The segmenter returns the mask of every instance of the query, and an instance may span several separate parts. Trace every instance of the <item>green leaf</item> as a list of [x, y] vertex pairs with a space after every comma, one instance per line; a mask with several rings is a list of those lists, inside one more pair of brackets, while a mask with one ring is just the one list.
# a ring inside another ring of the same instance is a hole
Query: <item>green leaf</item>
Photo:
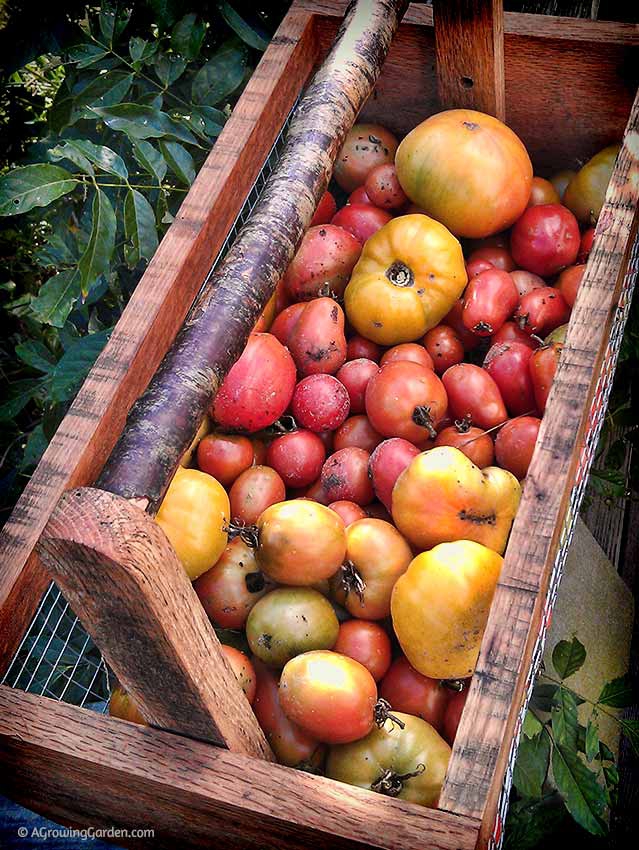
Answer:
[[180, 120], [184, 122], [201, 138], [208, 142], [217, 137], [221, 132], [227, 119], [224, 112], [214, 107], [204, 106], [199, 106], [193, 108], [188, 115], [180, 115]]
[[39, 321], [59, 328], [63, 326], [75, 303], [81, 294], [79, 270], [75, 268], [61, 271], [52, 277], [41, 287], [38, 295], [31, 303], [31, 309]]
[[195, 104], [216, 105], [225, 99], [238, 88], [244, 78], [247, 62], [247, 53], [243, 45], [236, 39], [231, 39], [223, 44], [210, 60], [198, 71], [193, 80], [192, 87], [192, 99]]
[[188, 65], [186, 59], [169, 54], [160, 54], [156, 59], [154, 65], [155, 71], [158, 77], [165, 87], [172, 85], [182, 74]]
[[95, 144], [87, 140], [74, 140], [66, 140], [63, 144], [51, 149], [50, 154], [58, 158], [66, 157], [74, 161], [73, 156], [82, 157], [97, 166], [100, 170], [119, 177], [126, 181], [128, 177], [128, 171], [122, 158], [109, 147]]
[[560, 687], [554, 699], [554, 703], [551, 716], [553, 735], [556, 743], [576, 750], [577, 742], [577, 729], [578, 725], [577, 710], [577, 704], [573, 694], [566, 688]]
[[131, 140], [134, 156], [136, 160], [144, 170], [157, 179], [160, 184], [165, 177], [167, 169], [167, 165], [161, 154], [155, 149], [151, 143], [143, 140]]
[[82, 337], [66, 350], [53, 371], [50, 392], [51, 399], [56, 402], [68, 401], [75, 395], [110, 336], [110, 329]]
[[20, 412], [31, 400], [36, 393], [48, 383], [49, 379], [28, 379], [15, 382], [9, 386], [6, 400], [0, 404], [0, 421], [8, 421], [15, 418]]
[[33, 430], [28, 437], [20, 467], [21, 471], [33, 469], [37, 465], [48, 445], [49, 441], [45, 435], [42, 423], [39, 423]]
[[27, 212], [35, 207], [46, 206], [58, 198], [68, 193], [74, 189], [78, 182], [70, 172], [56, 165], [42, 164], [35, 164], [16, 168], [0, 177], [0, 215], [7, 216]]
[[587, 761], [591, 762], [598, 756], [600, 751], [599, 746], [599, 730], [596, 718], [596, 712], [593, 712], [593, 714], [589, 720], [586, 728], [585, 745], [585, 753]]
[[134, 74], [129, 73], [118, 70], [114, 70], [99, 76], [82, 90], [78, 95], [74, 96], [70, 119], [70, 123], [74, 123], [81, 118], [91, 118], [90, 106], [107, 107], [120, 103], [124, 98], [129, 90], [134, 79]]
[[539, 734], [543, 730], [543, 725], [531, 711], [527, 711], [523, 722], [522, 731], [527, 738], [532, 738]]
[[96, 189], [92, 207], [92, 229], [86, 248], [78, 264], [82, 294], [86, 296], [91, 286], [97, 277], [108, 272], [115, 245], [115, 237], [117, 225], [115, 213], [108, 197], [102, 190]]
[[82, 69], [91, 66], [102, 59], [111, 55], [109, 50], [97, 45], [86, 43], [88, 44], [79, 44], [68, 49], [68, 58], [71, 63], [76, 63], [78, 68]]
[[617, 708], [625, 708], [633, 705], [633, 691], [627, 674], [606, 683], [603, 687], [598, 700], [599, 704]]
[[558, 689], [557, 685], [545, 683], [537, 683], [534, 688], [530, 703], [533, 708], [547, 713], [552, 711], [553, 701]]
[[513, 775], [513, 782], [517, 790], [522, 796], [537, 798], [542, 796], [542, 787], [547, 775], [550, 757], [550, 739], [548, 734], [544, 733], [532, 738], [522, 737], [519, 747]]
[[110, 3], [103, 0], [99, 16], [100, 29], [103, 36], [107, 43], [112, 46], [114, 41], [117, 40], [124, 30], [131, 16], [131, 10], [121, 7], [117, 4]]
[[181, 0], [147, 0], [148, 4], [151, 8], [159, 25], [164, 28], [172, 26], [178, 18], [180, 7], [182, 5]]
[[220, 12], [224, 20], [247, 45], [263, 52], [268, 47], [268, 41], [261, 36], [245, 22], [243, 18], [232, 8], [226, 0], [223, 0], [217, 4]]
[[131, 244], [125, 251], [128, 264], [130, 268], [134, 268], [142, 257], [150, 261], [158, 245], [158, 238], [155, 223], [155, 217], [153, 209], [147, 199], [139, 191], [129, 190], [126, 195], [124, 206], [124, 221], [125, 235]]
[[617, 767], [613, 764], [603, 768], [603, 773], [605, 781], [607, 786], [614, 786], [618, 785], [619, 781], [619, 775]]
[[607, 830], [601, 816], [605, 808], [605, 797], [603, 789], [597, 781], [595, 773], [590, 770], [575, 752], [560, 746], [553, 747], [552, 761], [553, 777], [568, 810], [576, 822], [593, 835], [604, 836]]
[[142, 64], [146, 63], [154, 57], [159, 47], [158, 42], [151, 42], [139, 37], [132, 37], [129, 42], [129, 53], [134, 64]]
[[174, 142], [166, 142], [160, 141], [160, 148], [165, 159], [168, 164], [170, 169], [183, 184], [190, 186], [195, 177], [195, 169], [193, 159], [186, 149], [179, 144]]
[[46, 374], [50, 372], [55, 363], [55, 359], [47, 347], [41, 341], [30, 339], [15, 346], [15, 353], [18, 358], [29, 366], [37, 370]]
[[48, 151], [49, 158], [55, 161], [63, 159], [67, 159], [77, 166], [83, 172], [92, 176], [94, 175], [94, 170], [91, 163], [84, 154], [66, 141], [65, 143], [55, 146]]
[[206, 27], [203, 21], [198, 20], [194, 13], [189, 13], [176, 23], [171, 34], [171, 46], [173, 50], [189, 60], [193, 60], [199, 55], [204, 39], [206, 31]]
[[131, 103], [127, 103], [105, 108], [92, 108], [112, 130], [126, 133], [130, 138], [141, 139], [165, 137], [175, 138], [186, 143], [196, 144], [196, 140], [188, 130], [178, 123], [172, 120], [166, 113], [148, 106]]
[[575, 637], [569, 642], [564, 640], [560, 641], [553, 649], [552, 660], [553, 665], [560, 678], [564, 679], [569, 677], [578, 671], [582, 666], [586, 658], [586, 653], [585, 646]]
[[636, 756], [639, 756], [639, 720], [621, 718], [620, 723], [622, 731], [628, 740]]

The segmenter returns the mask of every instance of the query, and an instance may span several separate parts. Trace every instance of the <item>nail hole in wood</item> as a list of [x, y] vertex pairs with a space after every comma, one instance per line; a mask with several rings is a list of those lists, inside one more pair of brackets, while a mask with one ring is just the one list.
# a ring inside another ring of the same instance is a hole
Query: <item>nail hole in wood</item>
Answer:
[[462, 75], [461, 80], [462, 86], [467, 89], [469, 89], [473, 87], [474, 83], [473, 79], [469, 77], [463, 76]]

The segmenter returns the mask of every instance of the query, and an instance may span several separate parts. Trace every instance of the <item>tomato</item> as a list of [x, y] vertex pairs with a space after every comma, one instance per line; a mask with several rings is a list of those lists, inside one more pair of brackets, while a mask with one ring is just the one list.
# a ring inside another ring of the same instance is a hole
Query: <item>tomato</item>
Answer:
[[490, 266], [506, 272], [512, 272], [516, 267], [510, 252], [506, 248], [495, 246], [485, 246], [476, 249], [469, 255], [468, 264], [481, 261], [490, 263]]
[[330, 502], [330, 499], [321, 481], [321, 478], [317, 478], [319, 479], [304, 491], [300, 496], [301, 497], [315, 501], [327, 506]]
[[578, 264], [567, 268], [561, 272], [555, 286], [561, 293], [568, 306], [572, 308], [574, 305], [579, 287], [583, 278], [586, 268], [586, 264]]
[[322, 196], [317, 206], [313, 217], [309, 226], [312, 227], [329, 223], [337, 208], [336, 202], [331, 192], [327, 190]]
[[492, 268], [480, 273], [471, 279], [464, 293], [464, 304], [462, 318], [466, 328], [479, 336], [488, 336], [497, 331], [513, 312], [518, 304], [519, 298], [516, 286], [510, 274], [497, 268]]
[[282, 501], [286, 498], [286, 491], [284, 483], [278, 473], [269, 467], [261, 465], [255, 465], [244, 472], [236, 479], [229, 492], [232, 522], [250, 525], [256, 523], [259, 517], [267, 507]]
[[504, 422], [508, 417], [505, 405], [498, 386], [485, 369], [471, 363], [460, 363], [449, 368], [441, 378], [448, 396], [449, 411], [455, 419], [469, 419], [472, 424], [484, 429], [489, 429]]
[[108, 707], [109, 715], [117, 718], [141, 725], [148, 725], [145, 720], [138, 707], [128, 692], [123, 689], [119, 684], [112, 689]]
[[442, 320], [442, 324], [452, 328], [463, 345], [465, 351], [470, 351], [477, 347], [480, 342], [480, 338], [475, 334], [467, 329], [463, 321], [463, 309], [464, 305], [462, 300], [457, 300], [447, 315]]
[[345, 306], [348, 319], [357, 332], [379, 344], [390, 345], [413, 341], [421, 337], [447, 314], [462, 292], [467, 280], [462, 251], [458, 241], [438, 222], [423, 215], [415, 214], [393, 218], [366, 242], [345, 293]]
[[549, 181], [535, 175], [532, 180], [531, 192], [528, 204], [529, 207], [546, 204], [561, 204], [561, 199], [555, 186]]
[[541, 422], [539, 418], [532, 416], [526, 416], [511, 420], [500, 429], [495, 442], [495, 450], [498, 464], [509, 471], [519, 479], [523, 479], [526, 475], [532, 458]]
[[513, 321], [508, 321], [494, 334], [491, 340], [494, 345], [497, 344], [508, 343], [512, 341], [523, 343], [533, 350], [539, 347], [540, 343], [524, 331]]
[[564, 203], [582, 223], [590, 225], [595, 223], [601, 211], [616, 159], [621, 147], [618, 143], [604, 148], [585, 164], [567, 186], [564, 196]]
[[246, 437], [221, 434], [206, 435], [197, 446], [197, 460], [199, 469], [214, 477], [225, 486], [231, 485], [238, 475], [253, 464], [254, 450], [252, 442]]
[[443, 543], [417, 556], [411, 563], [406, 573], [397, 580], [391, 599], [393, 627], [403, 651], [411, 665], [424, 675], [437, 679], [463, 678], [472, 674], [479, 654], [479, 650], [490, 607], [503, 562], [501, 555], [474, 541], [461, 539], [455, 542]]
[[332, 219], [332, 224], [347, 231], [359, 243], [360, 247], [377, 231], [392, 219], [392, 214], [371, 204], [350, 203], [339, 210]]
[[581, 238], [579, 252], [577, 258], [577, 263], [581, 264], [586, 262], [592, 249], [595, 232], [595, 228], [591, 227], [584, 231]]
[[480, 258], [475, 260], [466, 262], [466, 270], [469, 281], [470, 280], [482, 272], [495, 267], [492, 263]]
[[557, 342], [564, 345], [566, 341], [569, 325], [567, 323], [556, 328], [544, 338], [543, 345], [546, 345]]
[[292, 299], [296, 301], [308, 301], [321, 295], [342, 296], [351, 273], [361, 253], [361, 246], [357, 239], [345, 230], [332, 224], [324, 224], [309, 229], [305, 234], [299, 247], [283, 278], [286, 289]]
[[360, 186], [352, 192], [349, 196], [346, 203], [349, 204], [372, 204], [372, 202], [367, 194], [364, 186]]
[[269, 329], [275, 317], [278, 297], [277, 291], [275, 291], [265, 306], [257, 320], [253, 328], [253, 333], [267, 332]]
[[284, 412], [291, 401], [296, 378], [295, 365], [288, 350], [270, 333], [251, 334], [241, 357], [231, 368], [216, 394], [212, 407], [212, 415], [221, 428], [255, 432], [272, 425]]
[[419, 450], [413, 443], [401, 438], [392, 438], [383, 441], [372, 453], [369, 462], [369, 475], [372, 481], [375, 495], [390, 512], [392, 491], [398, 477], [406, 468], [414, 457], [419, 454]]
[[434, 371], [440, 376], [451, 366], [463, 361], [464, 355], [464, 347], [462, 342], [454, 329], [447, 325], [441, 324], [432, 329], [425, 335], [423, 343], [433, 362]]
[[561, 343], [554, 342], [543, 346], [534, 352], [529, 364], [538, 411], [542, 413], [545, 411], [547, 400], [563, 346]]
[[358, 447], [370, 454], [383, 439], [383, 438], [372, 426], [366, 415], [359, 415], [348, 418], [334, 434], [334, 450], [337, 451], [350, 447]]
[[387, 363], [405, 360], [412, 361], [430, 369], [434, 368], [433, 360], [427, 350], [422, 345], [415, 343], [404, 343], [395, 346], [387, 350], [381, 358], [380, 365], [384, 365]]
[[300, 381], [295, 388], [291, 406], [293, 415], [298, 424], [314, 432], [332, 431], [339, 427], [348, 416], [350, 405], [349, 395], [345, 386], [336, 378], [330, 375], [322, 374], [315, 374], [307, 377]]
[[321, 482], [329, 502], [344, 500], [352, 501], [361, 506], [369, 504], [374, 498], [372, 486], [368, 477], [368, 469], [369, 453], [361, 448], [352, 446], [338, 450], [327, 459], [323, 466], [321, 474]]
[[439, 680], [430, 678], [421, 674], [411, 666], [404, 655], [394, 661], [379, 687], [380, 696], [388, 701], [394, 710], [419, 717], [433, 726], [438, 732], [442, 730], [450, 692]]
[[369, 671], [360, 662], [332, 651], [318, 650], [298, 655], [287, 663], [282, 672], [279, 688], [280, 703], [287, 717], [317, 739], [330, 744], [345, 743], [356, 740], [368, 734], [374, 724], [374, 714], [377, 697], [376, 683]]
[[532, 290], [547, 286], [545, 281], [538, 275], [522, 270], [516, 270], [510, 273], [518, 292], [519, 298], [521, 298]]
[[455, 739], [462, 714], [469, 692], [469, 684], [461, 690], [453, 694], [449, 699], [444, 719], [442, 733], [445, 740], [452, 747]]
[[367, 196], [374, 205], [383, 209], [396, 210], [402, 207], [407, 203], [408, 199], [399, 182], [395, 167], [391, 162], [374, 167], [368, 174], [364, 186]]
[[326, 764], [326, 775], [333, 779], [423, 806], [436, 808], [444, 781], [451, 753], [450, 748], [432, 726], [420, 718], [398, 712], [396, 716], [402, 726], [389, 718], [382, 728], [375, 728], [362, 740], [330, 748]]
[[275, 319], [270, 330], [271, 334], [277, 338], [283, 345], [287, 346], [291, 334], [307, 305], [307, 302], [299, 302], [286, 307]]
[[370, 620], [380, 620], [390, 615], [390, 598], [394, 584], [407, 568], [412, 558], [412, 552], [406, 541], [392, 524], [376, 518], [366, 518], [350, 524], [346, 530], [347, 549], [344, 564], [330, 581], [331, 591], [336, 601], [348, 610], [353, 617]]
[[560, 291], [552, 287], [545, 287], [536, 289], [523, 296], [515, 314], [515, 319], [526, 333], [544, 337], [553, 330], [568, 321], [570, 314], [570, 308]]
[[221, 648], [223, 653], [249, 702], [252, 704], [255, 697], [256, 689], [256, 678], [254, 669], [252, 663], [246, 655], [235, 647], [227, 645], [222, 645]]
[[314, 772], [321, 767], [325, 753], [325, 747], [287, 718], [281, 707], [279, 699], [278, 676], [256, 658], [253, 663], [256, 674], [257, 685], [253, 708], [257, 719], [278, 762], [286, 766]]
[[362, 414], [365, 410], [365, 391], [372, 376], [377, 373], [379, 367], [377, 363], [363, 357], [347, 361], [338, 371], [336, 377], [346, 388], [350, 401], [350, 412], [354, 414]]
[[281, 587], [273, 590], [256, 603], [250, 613], [246, 623], [246, 636], [252, 652], [264, 663], [271, 667], [281, 668], [292, 658], [307, 651], [321, 649], [331, 649], [337, 640], [339, 624], [331, 603], [318, 591], [309, 587]]
[[577, 221], [573, 214], [565, 207], [558, 204], [545, 204], [528, 208], [513, 226], [511, 236], [511, 247], [513, 258], [519, 267], [544, 277], [549, 277], [575, 262], [580, 242], [580, 235]]
[[443, 224], [456, 235], [478, 239], [508, 228], [523, 212], [530, 196], [532, 181], [532, 166], [524, 145], [511, 129], [494, 117], [469, 109], [453, 109], [433, 115], [410, 132], [401, 143], [397, 151], [395, 162], [400, 183], [410, 199]]
[[557, 173], [550, 178], [550, 181], [559, 196], [561, 201], [563, 200], [567, 186], [576, 175], [575, 170], [566, 169]]
[[333, 648], [335, 652], [345, 655], [359, 662], [370, 672], [377, 683], [387, 672], [392, 660], [391, 643], [387, 633], [379, 624], [370, 621], [354, 619], [343, 622], [340, 626], [337, 640]]
[[354, 502], [347, 500], [339, 500], [329, 504], [328, 507], [339, 515], [346, 527], [357, 520], [366, 518], [367, 514], [361, 507]]
[[269, 591], [269, 584], [259, 569], [254, 550], [238, 537], [231, 540], [214, 566], [195, 581], [193, 586], [210, 620], [218, 627], [232, 629], [239, 629], [243, 628], [250, 611], [257, 601]]
[[452, 446], [459, 449], [480, 469], [491, 465], [494, 459], [494, 445], [491, 436], [479, 428], [468, 425], [464, 420], [455, 425], [450, 426], [440, 431], [434, 442], [434, 446]]
[[512, 340], [512, 342], [494, 344], [488, 352], [484, 361], [484, 367], [497, 385], [509, 413], [513, 416], [534, 413], [536, 409], [536, 404], [533, 385], [529, 369], [529, 362], [533, 353], [529, 346]]
[[254, 437], [251, 441], [253, 448], [253, 466], [261, 465], [265, 464], [267, 448], [265, 442], [262, 440]]
[[447, 410], [447, 396], [442, 382], [432, 370], [411, 361], [395, 361], [383, 366], [371, 379], [367, 387], [365, 399], [367, 414], [372, 425], [382, 436], [393, 437], [402, 437], [414, 443], [435, 436], [435, 429]]
[[193, 580], [212, 567], [224, 551], [227, 541], [226, 527], [229, 520], [230, 508], [228, 496], [220, 483], [214, 478], [198, 470], [178, 467], [160, 506], [156, 520], [166, 535], [189, 578]]
[[[504, 551], [511, 525], [519, 503], [521, 488], [516, 478], [507, 471], [492, 466], [482, 470], [477, 467], [458, 449], [447, 445], [426, 451], [415, 457], [396, 482], [392, 497], [392, 513], [396, 526], [412, 545], [423, 551], [441, 543], [461, 540], [478, 542], [500, 554]], [[412, 665], [427, 675], [432, 675], [418, 667], [407, 653]]]
[[347, 347], [347, 361], [359, 359], [368, 359], [378, 363], [382, 353], [382, 348], [378, 345], [370, 340], [358, 335], [353, 335], [348, 342]]
[[267, 464], [279, 474], [287, 487], [301, 487], [308, 486], [318, 478], [326, 456], [324, 445], [319, 437], [313, 432], [301, 429], [278, 437], [269, 445], [267, 453]]
[[290, 334], [288, 346], [300, 374], [304, 376], [321, 373], [334, 374], [346, 360], [346, 341], [344, 333], [344, 314], [337, 302], [328, 297], [321, 297], [309, 302]]
[[394, 135], [382, 126], [374, 124], [355, 124], [348, 133], [335, 163], [333, 177], [341, 188], [346, 192], [350, 192], [363, 185], [369, 172], [377, 165], [393, 162], [398, 143]]
[[211, 430], [211, 425], [210, 418], [205, 414], [189, 447], [181, 457], [179, 465], [185, 468], [190, 468], [199, 443]]

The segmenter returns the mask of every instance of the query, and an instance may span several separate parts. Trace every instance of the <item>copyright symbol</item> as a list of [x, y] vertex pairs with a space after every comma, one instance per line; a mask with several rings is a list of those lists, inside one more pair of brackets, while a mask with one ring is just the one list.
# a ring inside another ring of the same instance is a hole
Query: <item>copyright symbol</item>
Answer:
[[28, 829], [25, 827], [21, 827], [17, 829], [17, 834], [19, 838], [23, 838], [27, 837], [28, 833]]

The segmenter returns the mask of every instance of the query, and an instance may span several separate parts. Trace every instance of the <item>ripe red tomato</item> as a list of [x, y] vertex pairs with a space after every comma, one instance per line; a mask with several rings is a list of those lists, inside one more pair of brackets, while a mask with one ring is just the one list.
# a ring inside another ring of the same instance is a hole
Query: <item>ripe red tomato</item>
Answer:
[[434, 447], [443, 446], [453, 446], [461, 451], [477, 466], [482, 469], [493, 464], [494, 458], [494, 445], [491, 436], [475, 426], [467, 426], [465, 422], [460, 422], [459, 425], [452, 425], [440, 431], [434, 442]]
[[427, 677], [416, 671], [403, 655], [394, 661], [380, 684], [380, 696], [389, 702], [393, 710], [419, 717], [429, 723], [438, 731], [442, 730], [444, 723], [444, 718], [450, 693], [444, 685], [438, 680]]
[[434, 369], [434, 365], [433, 360], [426, 348], [418, 343], [402, 343], [388, 349], [381, 358], [380, 365], [396, 361], [407, 360], [417, 363], [429, 369]]
[[290, 403], [295, 385], [296, 374], [295, 365], [287, 349], [270, 333], [251, 334], [243, 354], [231, 368], [219, 389], [212, 405], [212, 417], [222, 428], [252, 432], [256, 432], [274, 423], [284, 412]]
[[430, 330], [423, 339], [423, 343], [433, 362], [433, 368], [439, 376], [451, 366], [463, 361], [464, 355], [464, 347], [462, 342], [454, 329], [448, 325], [440, 324]]
[[544, 277], [549, 277], [575, 262], [579, 250], [580, 238], [579, 228], [576, 218], [567, 208], [556, 204], [544, 204], [527, 208], [513, 226], [511, 234], [511, 249], [513, 258], [518, 266]]
[[533, 414], [536, 410], [536, 403], [529, 365], [533, 352], [531, 348], [520, 342], [511, 342], [494, 344], [488, 352], [484, 361], [484, 367], [497, 385], [509, 413], [513, 416], [519, 416], [525, 414]]
[[404, 206], [409, 201], [399, 182], [394, 164], [386, 163], [377, 166], [368, 173], [364, 186], [367, 195], [373, 205], [383, 209], [396, 210]]
[[358, 505], [354, 502], [346, 500], [339, 500], [329, 504], [328, 507], [339, 515], [346, 527], [356, 521], [367, 517], [367, 513]]
[[308, 499], [319, 502], [321, 504], [328, 506], [330, 500], [321, 482], [321, 478], [319, 478], [313, 484], [300, 494], [296, 494], [296, 498], [302, 497]]
[[407, 360], [391, 362], [384, 366], [371, 378], [366, 391], [365, 401], [367, 414], [374, 428], [381, 434], [388, 437], [402, 437], [413, 442], [418, 442], [435, 436], [435, 429], [445, 414], [447, 407], [447, 398], [444, 386], [433, 370]]
[[349, 196], [346, 203], [349, 204], [373, 204], [369, 197], [365, 189], [365, 186], [362, 185], [355, 189]]
[[349, 418], [335, 431], [333, 440], [334, 450], [338, 451], [350, 446], [354, 446], [362, 449], [369, 453], [373, 451], [383, 438], [372, 426], [366, 415], [357, 415]]
[[467, 329], [463, 321], [463, 309], [464, 305], [462, 300], [456, 301], [451, 310], [444, 318], [441, 323], [452, 328], [463, 345], [465, 351], [471, 351], [479, 345], [480, 339], [477, 335]]
[[472, 424], [483, 429], [489, 429], [504, 422], [508, 417], [505, 405], [498, 386], [485, 369], [471, 363], [462, 363], [451, 367], [441, 376], [448, 395], [449, 410], [456, 419], [469, 419]]
[[492, 268], [480, 273], [471, 279], [465, 291], [462, 319], [466, 328], [479, 336], [489, 336], [496, 332], [514, 311], [519, 302], [518, 292], [512, 277], [506, 272], [496, 268]]
[[340, 626], [337, 640], [332, 650], [354, 659], [364, 666], [371, 674], [377, 683], [387, 672], [392, 660], [391, 643], [387, 633], [378, 623], [360, 619], [354, 619], [343, 622]]
[[491, 340], [493, 344], [498, 344], [514, 341], [520, 342], [526, 345], [533, 350], [539, 347], [540, 343], [534, 338], [529, 335], [524, 331], [513, 321], [509, 321], [504, 323], [500, 329], [494, 334]]
[[466, 262], [466, 268], [467, 276], [469, 280], [482, 272], [492, 268], [494, 268], [493, 264], [486, 260], [481, 258]]
[[555, 285], [557, 289], [561, 292], [566, 302], [571, 309], [574, 305], [578, 290], [584, 275], [586, 268], [586, 264], [580, 264], [571, 266], [562, 271]]
[[580, 243], [579, 252], [577, 258], [577, 263], [582, 264], [586, 262], [591, 251], [595, 233], [595, 227], [590, 227], [582, 235]]
[[226, 487], [234, 481], [240, 473], [252, 465], [254, 458], [254, 450], [253, 445], [247, 437], [221, 434], [207, 434], [199, 443], [197, 449], [197, 463], [200, 470], [211, 475]]
[[522, 297], [534, 289], [545, 287], [546, 285], [545, 281], [538, 275], [522, 270], [516, 270], [510, 273], [514, 282], [520, 299]]
[[570, 309], [561, 292], [552, 287], [545, 287], [535, 289], [523, 296], [515, 313], [515, 319], [525, 332], [544, 338], [553, 330], [568, 321], [570, 314]]
[[307, 305], [307, 302], [298, 302], [287, 307], [278, 314], [270, 328], [270, 333], [278, 339], [282, 345], [287, 346], [291, 334]]
[[331, 651], [318, 650], [301, 654], [290, 660], [282, 671], [279, 688], [280, 703], [287, 717], [317, 739], [330, 744], [345, 743], [364, 737], [373, 728], [377, 689], [375, 681], [370, 673], [363, 665], [351, 658]]
[[256, 692], [256, 675], [252, 663], [244, 653], [232, 646], [222, 644], [221, 649], [226, 658], [249, 702], [252, 704], [254, 700]]
[[349, 232], [361, 245], [378, 230], [392, 219], [392, 215], [386, 211], [370, 204], [361, 204], [351, 203], [340, 209], [332, 219], [332, 224], [340, 227]]
[[369, 474], [372, 481], [375, 494], [388, 511], [391, 511], [392, 491], [398, 477], [408, 466], [412, 460], [420, 451], [413, 443], [401, 438], [392, 438], [383, 441], [372, 453], [369, 462]]
[[472, 251], [468, 259], [469, 264], [478, 261], [488, 262], [493, 267], [501, 270], [507, 272], [513, 271], [516, 267], [510, 252], [504, 247], [485, 245]]
[[372, 376], [377, 373], [379, 368], [378, 364], [364, 357], [347, 361], [338, 371], [336, 377], [346, 388], [350, 401], [350, 412], [354, 414], [362, 414], [365, 410], [365, 391]]
[[299, 247], [283, 278], [287, 292], [294, 301], [307, 301], [322, 295], [342, 297], [352, 271], [361, 253], [361, 245], [352, 234], [333, 224], [324, 224], [309, 229], [305, 234]]
[[322, 486], [327, 496], [328, 502], [347, 500], [352, 501], [361, 506], [366, 505], [373, 501], [374, 495], [371, 483], [368, 477], [368, 469], [369, 453], [358, 447], [351, 446], [337, 451], [326, 460], [322, 468], [321, 477]]
[[347, 361], [359, 359], [368, 359], [377, 363], [381, 356], [383, 350], [381, 346], [359, 335], [353, 335], [348, 342], [347, 349]]
[[355, 124], [348, 133], [335, 163], [333, 176], [340, 187], [346, 192], [350, 192], [363, 185], [369, 172], [377, 165], [394, 161], [395, 154], [398, 144], [396, 137], [382, 126], [374, 124]]
[[275, 470], [280, 476], [287, 487], [304, 487], [309, 485], [317, 479], [319, 475], [326, 456], [324, 445], [321, 439], [313, 432], [301, 429], [278, 437], [269, 445], [267, 453], [267, 465]]
[[444, 717], [442, 734], [447, 743], [452, 747], [457, 731], [468, 695], [469, 691], [469, 679], [467, 683], [463, 690], [453, 693], [449, 698]]
[[529, 366], [538, 410], [542, 413], [545, 411], [547, 400], [563, 345], [557, 341], [536, 350], [530, 360]]
[[546, 204], [561, 204], [561, 199], [554, 185], [549, 181], [540, 177], [534, 176], [532, 182], [530, 198], [528, 202], [528, 207]]
[[513, 474], [519, 479], [523, 479], [526, 475], [532, 458], [541, 422], [539, 418], [532, 416], [525, 416], [508, 421], [498, 432], [495, 443], [496, 458], [499, 465]]
[[330, 191], [326, 190], [319, 202], [314, 215], [310, 223], [310, 227], [329, 223], [336, 211], [337, 207], [335, 199]]
[[253, 466], [264, 465], [266, 461], [266, 455], [267, 447], [263, 440], [256, 438], [251, 439], [254, 455], [252, 464]]
[[299, 372], [303, 376], [322, 373], [334, 374], [346, 360], [346, 341], [344, 333], [344, 312], [337, 302], [328, 297], [320, 297], [309, 302], [294, 327], [289, 337], [288, 347]]
[[286, 488], [279, 474], [269, 467], [258, 465], [245, 470], [234, 482], [229, 492], [231, 515], [233, 522], [251, 525], [256, 523], [258, 518], [268, 506], [283, 501], [286, 497]]
[[293, 415], [297, 423], [303, 427], [315, 432], [333, 431], [343, 423], [348, 416], [350, 404], [348, 392], [344, 385], [336, 378], [331, 375], [321, 374], [315, 374], [303, 379], [296, 386], [293, 395], [291, 406]]

